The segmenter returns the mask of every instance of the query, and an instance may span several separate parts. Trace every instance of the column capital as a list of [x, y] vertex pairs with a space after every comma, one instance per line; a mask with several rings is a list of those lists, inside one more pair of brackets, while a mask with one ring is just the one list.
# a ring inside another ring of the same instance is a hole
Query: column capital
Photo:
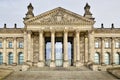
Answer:
[[88, 35], [85, 35], [85, 38], [88, 38]]
[[95, 31], [91, 30], [87, 32], [90, 34], [94, 34], [94, 32]]
[[3, 40], [7, 39], [7, 37], [2, 37]]
[[51, 33], [55, 33], [55, 30], [50, 30]]
[[102, 41], [103, 40], [107, 39], [105, 37], [101, 37]]
[[43, 33], [43, 30], [39, 30], [39, 33]]
[[110, 38], [113, 40], [114, 40], [117, 38], [115, 37]]
[[28, 34], [31, 34], [33, 32], [30, 30], [26, 32], [30, 33]]
[[76, 33], [80, 33], [82, 31], [79, 30], [75, 30]]
[[15, 41], [17, 37], [13, 37], [13, 38]]

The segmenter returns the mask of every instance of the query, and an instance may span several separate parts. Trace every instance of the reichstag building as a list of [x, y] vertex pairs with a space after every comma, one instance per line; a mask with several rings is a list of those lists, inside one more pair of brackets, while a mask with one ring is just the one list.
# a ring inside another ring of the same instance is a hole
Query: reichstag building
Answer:
[[100, 70], [104, 71], [108, 68], [112, 67], [116, 67], [120, 66], [120, 29], [118, 28], [114, 28], [114, 24], [111, 25], [111, 28], [104, 28], [104, 24], [101, 24], [101, 28], [94, 28], [95, 21], [90, 11], [90, 7], [88, 3], [85, 5], [84, 10], [85, 11], [83, 16], [70, 11], [60, 7], [54, 9], [41, 14], [36, 16], [34, 16], [33, 10], [34, 8], [31, 3], [30, 3], [27, 8], [28, 8], [26, 15], [23, 19], [24, 19], [24, 28], [17, 28], [17, 26], [15, 23], [14, 28], [7, 28], [5, 23], [3, 28], [0, 29], [0, 66], [5, 66], [3, 67], [10, 66], [25, 66], [22, 68], [31, 67], [29, 66], [42, 67], [46, 67], [44, 66], [53, 67], [69, 67], [73, 66], [78, 68], [82, 66], [86, 66], [92, 69], [93, 70], [97, 70], [102, 69]]

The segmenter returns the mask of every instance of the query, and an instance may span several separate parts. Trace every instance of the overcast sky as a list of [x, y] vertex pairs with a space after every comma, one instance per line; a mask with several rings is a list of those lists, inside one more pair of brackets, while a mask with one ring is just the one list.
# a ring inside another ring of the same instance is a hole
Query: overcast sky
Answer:
[[13, 27], [15, 22], [16, 24], [17, 22], [18, 27], [24, 27], [23, 20], [23, 16], [24, 18], [27, 11], [27, 7], [29, 3], [33, 3], [32, 4], [34, 8], [34, 12], [35, 16], [47, 11], [48, 11], [57, 7], [62, 7], [78, 14], [83, 15], [84, 13], [84, 7], [86, 3], [90, 3], [89, 4], [91, 7], [91, 11], [93, 15], [95, 18], [96, 23], [95, 23], [94, 27], [100, 27], [101, 23], [104, 23], [104, 26], [107, 27], [111, 27], [111, 24], [114, 23], [115, 27], [119, 27], [120, 29], [120, 0], [0, 0], [0, 27], [3, 27], [3, 24], [6, 23], [8, 27]]

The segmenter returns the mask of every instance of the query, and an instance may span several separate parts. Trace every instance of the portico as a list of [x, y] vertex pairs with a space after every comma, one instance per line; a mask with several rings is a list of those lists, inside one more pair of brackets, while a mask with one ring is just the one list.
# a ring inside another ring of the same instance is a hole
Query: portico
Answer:
[[[80, 34], [82, 35], [83, 33], [86, 34], [86, 31], [74, 31], [76, 30], [71, 31], [67, 29], [62, 31], [57, 31], [53, 30], [47, 31], [41, 30], [36, 32], [34, 31], [29, 31], [27, 32], [31, 34], [28, 34], [29, 39], [28, 37], [29, 42], [30, 41], [28, 45], [29, 46], [28, 49], [30, 50], [29, 53], [31, 55], [28, 55], [27, 62], [31, 63], [31, 65], [42, 67], [46, 66], [55, 67], [65, 67], [74, 66], [78, 67], [84, 64], [84, 60], [82, 63], [82, 59], [79, 59], [83, 57], [82, 56], [80, 53], [80, 45], [82, 45], [85, 43], [80, 44], [80, 41], [81, 37], [85, 37], [84, 36], [80, 36]], [[34, 56], [29, 56], [32, 55]], [[31, 44], [31, 48], [30, 46]], [[82, 47], [84, 47], [83, 45]]]

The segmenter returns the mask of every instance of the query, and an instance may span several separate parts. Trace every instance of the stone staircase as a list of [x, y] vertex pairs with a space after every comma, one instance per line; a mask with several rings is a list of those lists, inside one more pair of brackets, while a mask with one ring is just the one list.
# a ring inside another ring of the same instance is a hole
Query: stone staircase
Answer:
[[47, 67], [40, 68], [36, 67], [32, 67], [27, 71], [91, 71], [91, 70], [84, 66], [82, 66], [78, 68], [76, 67], [66, 67], [68, 68], [61, 67], [57, 67], [53, 68]]
[[57, 67], [53, 68], [47, 67], [40, 68], [36, 67], [32, 67], [27, 71], [16, 71], [4, 79], [5, 80], [120, 80], [118, 79], [107, 72], [103, 71], [93, 71], [84, 66], [83, 66], [78, 68], [74, 67], [70, 67], [66, 68], [62, 67]]
[[18, 71], [16, 72], [15, 72], [3, 80], [120, 80], [118, 79], [104, 71]]

